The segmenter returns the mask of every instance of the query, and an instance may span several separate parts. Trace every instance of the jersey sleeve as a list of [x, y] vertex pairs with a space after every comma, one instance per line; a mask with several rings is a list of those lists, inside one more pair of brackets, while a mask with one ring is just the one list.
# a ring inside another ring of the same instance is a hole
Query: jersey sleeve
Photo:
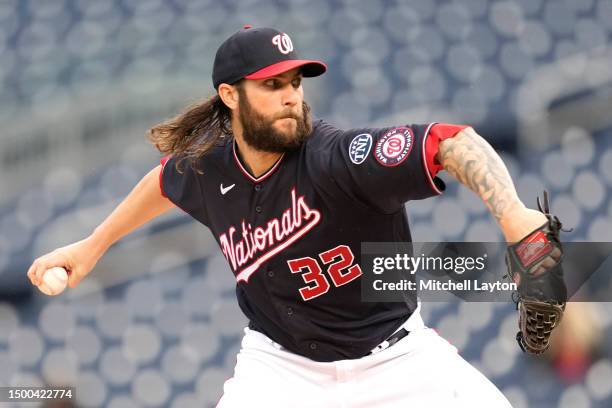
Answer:
[[435, 159], [440, 142], [455, 135], [468, 126], [460, 125], [431, 123], [371, 129], [355, 129], [335, 132], [329, 151], [329, 171], [337, 186], [352, 198], [385, 213], [397, 212], [406, 201], [422, 199], [441, 194], [445, 187], [443, 181], [436, 176], [442, 167]]
[[187, 163], [179, 163], [179, 169], [176, 168], [177, 157], [167, 156], [159, 160], [162, 167], [160, 174], [160, 186], [161, 194], [185, 212], [204, 224], [207, 225], [207, 219], [202, 190], [202, 185], [201, 175]]

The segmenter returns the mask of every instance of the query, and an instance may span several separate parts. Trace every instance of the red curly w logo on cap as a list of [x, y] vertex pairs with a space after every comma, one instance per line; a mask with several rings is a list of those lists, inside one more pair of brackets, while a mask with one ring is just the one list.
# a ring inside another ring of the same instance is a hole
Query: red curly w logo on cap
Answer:
[[281, 53], [286, 54], [291, 53], [289, 52], [293, 51], [293, 46], [292, 42], [290, 38], [287, 34], [283, 33], [284, 34], [279, 34], [275, 35], [272, 39], [272, 43], [277, 46], [277, 47]]

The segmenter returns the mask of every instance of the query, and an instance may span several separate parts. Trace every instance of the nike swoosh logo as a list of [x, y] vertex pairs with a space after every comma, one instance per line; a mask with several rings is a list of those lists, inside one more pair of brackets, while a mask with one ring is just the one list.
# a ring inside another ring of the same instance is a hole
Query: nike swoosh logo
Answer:
[[223, 184], [220, 184], [220, 191], [222, 195], [224, 195], [236, 185], [234, 184], [230, 185], [226, 187], [223, 186]]

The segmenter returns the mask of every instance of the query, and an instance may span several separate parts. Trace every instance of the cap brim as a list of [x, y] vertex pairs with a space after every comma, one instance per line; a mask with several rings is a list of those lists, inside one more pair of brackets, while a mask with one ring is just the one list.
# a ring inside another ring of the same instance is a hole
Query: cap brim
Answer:
[[326, 64], [320, 61], [310, 60], [286, 60], [268, 66], [246, 76], [244, 77], [247, 79], [263, 79], [271, 77], [299, 67], [304, 77], [316, 77], [326, 72], [327, 68]]

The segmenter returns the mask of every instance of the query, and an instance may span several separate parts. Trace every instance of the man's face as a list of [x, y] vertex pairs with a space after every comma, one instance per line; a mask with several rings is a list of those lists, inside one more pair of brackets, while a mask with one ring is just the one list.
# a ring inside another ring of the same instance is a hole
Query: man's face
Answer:
[[243, 130], [243, 136], [246, 143], [257, 150], [271, 152], [284, 152], [297, 149], [310, 134], [312, 130], [312, 125], [309, 106], [303, 101], [303, 90], [301, 84], [302, 77], [297, 68], [270, 78], [259, 80], [245, 80], [239, 90], [239, 117]]

